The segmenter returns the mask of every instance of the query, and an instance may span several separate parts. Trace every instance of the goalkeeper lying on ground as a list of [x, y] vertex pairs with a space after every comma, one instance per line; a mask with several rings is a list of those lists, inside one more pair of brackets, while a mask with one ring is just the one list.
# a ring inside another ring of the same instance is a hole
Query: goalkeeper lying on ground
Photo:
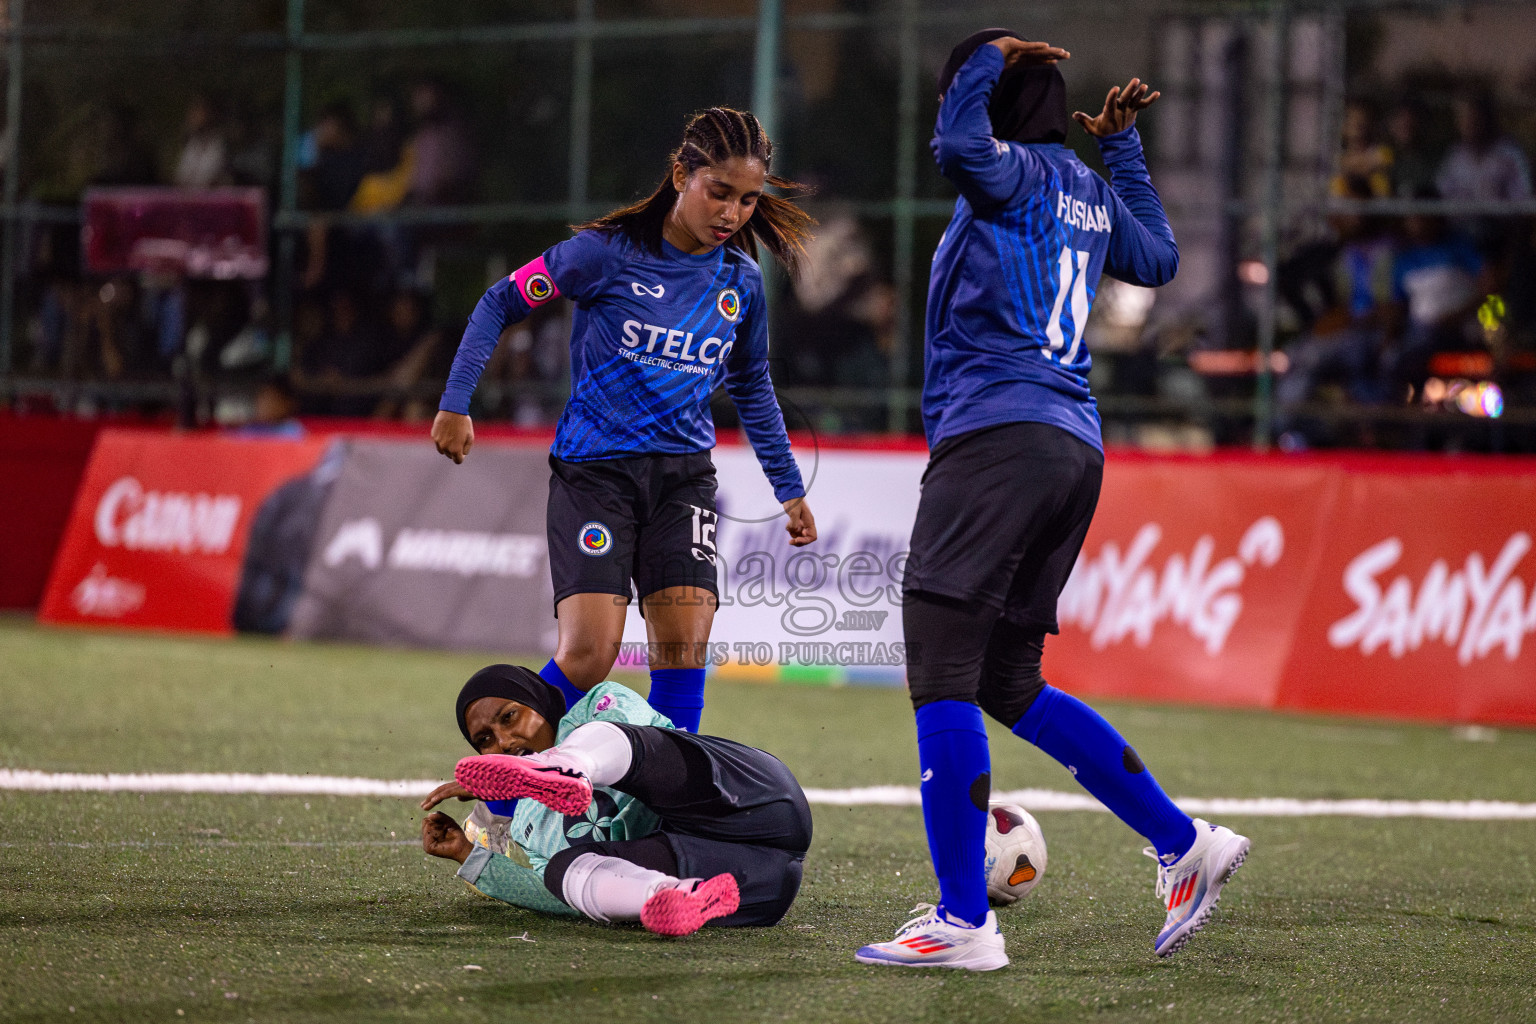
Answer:
[[459, 876], [484, 895], [525, 908], [605, 922], [639, 921], [650, 931], [665, 935], [688, 935], [710, 920], [721, 926], [770, 926], [782, 918], [796, 896], [811, 835], [811, 814], [802, 790], [786, 766], [765, 752], [729, 740], [677, 731], [635, 692], [614, 682], [600, 683], [567, 711], [560, 691], [527, 668], [494, 664], [473, 675], [457, 698], [456, 722], [478, 755], [458, 762], [455, 781], [439, 787], [421, 803], [425, 811], [450, 798], [481, 800], [462, 827], [443, 812], [430, 813], [422, 822], [424, 851], [460, 862]]

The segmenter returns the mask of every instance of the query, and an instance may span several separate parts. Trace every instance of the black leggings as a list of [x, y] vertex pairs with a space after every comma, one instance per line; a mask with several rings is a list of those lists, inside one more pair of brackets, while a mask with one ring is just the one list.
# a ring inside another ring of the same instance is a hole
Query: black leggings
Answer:
[[543, 872], [547, 889], [563, 901], [563, 879], [573, 859], [587, 852], [613, 856], [676, 877], [706, 877], [728, 872], [735, 877], [742, 896], [739, 911], [712, 923], [724, 926], [772, 925], [782, 918], [797, 894], [812, 835], [811, 810], [797, 781], [784, 764], [766, 752], [726, 739], [651, 726], [619, 724], [630, 739], [634, 760], [627, 775], [612, 788], [641, 800], [662, 819], [658, 831], [635, 840], [586, 842], [558, 852]]
[[904, 595], [903, 614], [904, 636], [909, 654], [908, 685], [914, 708], [943, 699], [978, 703], [987, 714], [1011, 729], [1030, 707], [1046, 684], [1041, 667], [1045, 631], [1017, 625], [986, 605], [911, 590]]

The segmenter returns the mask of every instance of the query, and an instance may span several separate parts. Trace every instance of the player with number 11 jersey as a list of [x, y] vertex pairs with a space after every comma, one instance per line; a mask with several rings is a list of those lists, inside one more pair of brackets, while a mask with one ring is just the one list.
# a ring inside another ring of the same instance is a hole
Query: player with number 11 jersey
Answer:
[[918, 742], [923, 813], [941, 898], [889, 940], [859, 948], [856, 958], [870, 964], [991, 970], [1009, 963], [994, 913], [988, 910], [984, 847], [991, 776], [983, 712], [1067, 766], [1076, 780], [1151, 844], [1165, 918], [1153, 945], [1159, 956], [1174, 954], [1205, 924], [1226, 881], [1246, 857], [1248, 839], [1190, 817], [1169, 799], [1134, 750], [1094, 709], [1046, 683], [1041, 671], [1045, 637], [1058, 631], [1056, 606], [1088, 530], [1099, 496], [1104, 464], [1099, 417], [1089, 389], [1085, 327], [1101, 273], [1149, 288], [1167, 283], [1177, 270], [1178, 253], [1167, 219], [1150, 182], [1134, 120], [1158, 96], [1137, 79], [1111, 90], [1100, 115], [1074, 117], [1097, 141], [1112, 179], [1106, 183], [1064, 146], [1070, 125], [1059, 64], [1069, 52], [1001, 28], [973, 34], [956, 46], [939, 79], [941, 102], [933, 148], [939, 169], [959, 190], [955, 212], [935, 255], [927, 306], [924, 418], [930, 448], [903, 583], [903, 628]]

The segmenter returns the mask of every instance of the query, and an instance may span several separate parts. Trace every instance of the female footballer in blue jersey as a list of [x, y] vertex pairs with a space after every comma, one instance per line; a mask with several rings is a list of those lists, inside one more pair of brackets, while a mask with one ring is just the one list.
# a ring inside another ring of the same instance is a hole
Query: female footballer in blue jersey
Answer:
[[617, 656], [633, 581], [652, 651], [650, 703], [680, 728], [697, 732], [702, 707], [706, 648], [717, 603], [715, 475], [709, 452], [716, 442], [709, 397], [722, 380], [738, 411], [745, 431], [788, 517], [789, 544], [799, 547], [816, 540], [816, 529], [769, 376], [766, 305], [755, 255], [760, 244], [792, 272], [813, 221], [790, 200], [765, 192], [765, 186], [798, 187], [769, 175], [773, 147], [753, 114], [714, 107], [690, 119], [668, 175], [649, 198], [592, 221], [487, 291], [470, 318], [431, 432], [438, 451], [461, 463], [474, 443], [469, 408], [473, 388], [503, 329], [539, 306], [565, 296], [575, 302], [571, 346], [572, 394], [556, 427], [547, 518], [548, 545], [559, 630], [558, 652], [540, 672], [573, 702], [606, 677]]
[[1112, 178], [1107, 184], [1063, 146], [1069, 125], [1059, 62], [1068, 52], [996, 28], [975, 34], [956, 47], [940, 77], [941, 107], [932, 147], [940, 169], [960, 190], [955, 212], [934, 256], [927, 306], [923, 412], [930, 451], [903, 584], [909, 689], [916, 712], [923, 812], [941, 899], [889, 941], [862, 947], [856, 957], [867, 963], [991, 970], [1009, 963], [988, 902], [983, 856], [991, 767], [982, 711], [1066, 765], [1078, 782], [1151, 843], [1166, 920], [1153, 945], [1159, 956], [1174, 954], [1205, 923], [1225, 883], [1247, 855], [1248, 839], [1185, 814], [1168, 799], [1132, 747], [1090, 707], [1045, 683], [1040, 670], [1045, 635], [1057, 632], [1056, 604], [1083, 542], [1099, 496], [1103, 465], [1099, 418], [1087, 382], [1090, 360], [1082, 335], [1101, 273], [1148, 288], [1166, 284], [1175, 274], [1179, 252], [1144, 161], [1134, 117], [1159, 97], [1138, 80], [1110, 90], [1099, 116], [1072, 115], [1097, 141]]

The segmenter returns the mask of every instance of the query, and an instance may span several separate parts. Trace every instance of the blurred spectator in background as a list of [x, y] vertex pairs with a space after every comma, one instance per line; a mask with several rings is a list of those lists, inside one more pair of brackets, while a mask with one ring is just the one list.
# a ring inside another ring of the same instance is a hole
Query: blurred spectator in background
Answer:
[[326, 305], [321, 295], [307, 294], [298, 298], [294, 308], [290, 362], [294, 382], [299, 391], [301, 408], [304, 413], [313, 414], [320, 411], [307, 393], [311, 368], [319, 368], [322, 362], [322, 351], [329, 328]]
[[370, 108], [368, 124], [361, 141], [363, 174], [349, 207], [357, 212], [367, 213], [396, 208], [403, 202], [409, 188], [413, 169], [413, 158], [407, 145], [399, 111], [394, 99], [387, 97], [375, 97]]
[[401, 151], [406, 135], [399, 104], [394, 97], [387, 95], [375, 96], [369, 106], [368, 115], [361, 142], [364, 155], [364, 173], [371, 173], [390, 170], [399, 164]]
[[[1436, 183], [1441, 196], [1451, 200], [1496, 201], [1529, 199], [1532, 193], [1529, 164], [1519, 145], [1500, 132], [1496, 107], [1492, 95], [1485, 91], [1474, 91], [1458, 97], [1454, 108], [1457, 140], [1447, 153], [1437, 175]], [[1509, 235], [1509, 221], [1492, 217], [1462, 217], [1455, 220], [1457, 228], [1469, 234], [1487, 256], [1499, 257]]]
[[1339, 158], [1339, 169], [1332, 183], [1333, 194], [1339, 196], [1362, 193], [1368, 198], [1392, 195], [1393, 149], [1376, 138], [1377, 115], [1372, 106], [1363, 100], [1357, 99], [1348, 103], [1344, 113], [1342, 146]]
[[229, 165], [234, 185], [271, 188], [276, 185], [279, 153], [281, 149], [280, 122], [277, 117], [247, 108], [229, 120], [228, 133], [230, 157]]
[[1454, 106], [1457, 140], [1446, 154], [1437, 175], [1436, 185], [1443, 198], [1454, 200], [1517, 200], [1531, 198], [1531, 182], [1529, 165], [1524, 154], [1515, 142], [1500, 132], [1495, 103], [1490, 93], [1479, 91], [1459, 96]]
[[153, 153], [140, 136], [137, 110], [124, 105], [112, 105], [98, 112], [92, 119], [92, 125], [84, 140], [83, 162], [92, 169], [84, 184], [102, 186], [154, 184], [157, 178]]
[[[318, 212], [344, 211], [353, 199], [364, 176], [365, 156], [350, 105], [338, 102], [323, 109], [306, 138], [301, 184], [305, 206]], [[376, 247], [368, 230], [334, 224], [322, 217], [310, 221], [306, 233], [306, 258], [300, 279], [304, 290], [367, 287], [375, 271], [370, 258]]]
[[255, 396], [252, 418], [233, 432], [235, 436], [249, 438], [280, 438], [297, 439], [305, 436], [304, 428], [297, 418], [299, 406], [293, 381], [288, 374], [275, 374], [261, 384]]
[[[34, 367], [72, 378], [98, 376], [118, 378], [135, 369], [139, 361], [137, 321], [134, 316], [134, 283], [126, 278], [88, 280], [82, 276], [80, 230], [77, 224], [55, 224], [44, 227], [33, 256], [39, 294], [34, 334]], [[144, 185], [156, 183], [156, 169], [152, 152], [139, 135], [137, 112], [131, 107], [115, 104], [87, 109], [75, 124], [63, 126], [66, 138], [59, 143], [65, 153], [55, 178], [40, 183], [39, 191], [46, 199], [75, 204], [87, 187]]]
[[377, 418], [429, 421], [436, 411], [436, 394], [416, 395], [417, 385], [429, 381], [439, 382], [435, 392], [447, 378], [456, 347], [447, 344], [442, 331], [431, 323], [427, 298], [418, 291], [403, 289], [396, 292], [389, 302], [387, 318], [382, 330], [381, 346], [390, 364], [386, 372], [387, 392], [374, 411]]
[[[807, 247], [799, 274], [792, 280], [787, 318], [788, 356], [793, 381], [804, 385], [874, 388], [885, 387], [889, 375], [888, 358], [894, 335], [895, 289], [876, 272], [872, 252], [857, 220], [845, 213], [826, 216]], [[885, 420], [882, 407], [827, 412], [829, 427], [848, 430], [879, 429]]]
[[[1481, 341], [1468, 333], [1476, 328], [1473, 315], [1490, 288], [1486, 261], [1467, 237], [1449, 228], [1444, 217], [1417, 213], [1404, 219], [1404, 243], [1394, 262], [1392, 283], [1395, 314], [1389, 318], [1387, 382], [1397, 397], [1406, 394], [1407, 387], [1420, 388], [1427, 374], [1429, 361], [1436, 352], [1462, 350]], [[1419, 199], [1439, 198], [1431, 189], [1414, 196]]]
[[[1315, 398], [1320, 385], [1339, 384], [1345, 397], [1355, 402], [1381, 402], [1385, 396], [1381, 381], [1381, 354], [1385, 324], [1393, 297], [1395, 247], [1393, 238], [1379, 219], [1351, 213], [1330, 216], [1330, 224], [1339, 244], [1330, 268], [1332, 279], [1326, 288], [1327, 304], [1312, 317], [1309, 328], [1287, 347], [1288, 369], [1275, 385], [1281, 446], [1289, 451], [1314, 446], [1324, 440], [1320, 425], [1297, 418], [1296, 407]], [[1362, 179], [1352, 180], [1350, 198], [1363, 198], [1370, 185]]]
[[311, 392], [313, 401], [306, 406], [312, 413], [357, 417], [370, 415], [376, 402], [373, 392], [378, 382], [372, 380], [386, 365], [377, 330], [366, 319], [358, 297], [346, 289], [337, 289], [329, 296], [327, 325], [319, 342], [307, 343], [303, 368], [306, 390]]
[[229, 162], [229, 147], [218, 120], [218, 112], [211, 99], [199, 94], [189, 104], [185, 118], [185, 133], [177, 160], [171, 176], [172, 184], [182, 188], [201, 189], [230, 184], [232, 180]]
[[1424, 139], [1424, 112], [1420, 104], [1413, 100], [1405, 98], [1397, 102], [1390, 113], [1388, 121], [1388, 135], [1392, 149], [1392, 194], [1401, 198], [1410, 198], [1421, 190], [1434, 186], [1439, 160]]
[[473, 198], [476, 169], [473, 143], [468, 127], [452, 104], [442, 83], [426, 79], [411, 90], [411, 109], [417, 125], [408, 147], [412, 150], [412, 164], [407, 201], [419, 205], [441, 205], [467, 202]]
[[334, 211], [345, 209], [352, 198], [364, 174], [365, 154], [361, 145], [356, 120], [349, 104], [333, 103], [322, 110], [305, 141], [306, 159], [303, 174], [307, 205], [316, 210]]

